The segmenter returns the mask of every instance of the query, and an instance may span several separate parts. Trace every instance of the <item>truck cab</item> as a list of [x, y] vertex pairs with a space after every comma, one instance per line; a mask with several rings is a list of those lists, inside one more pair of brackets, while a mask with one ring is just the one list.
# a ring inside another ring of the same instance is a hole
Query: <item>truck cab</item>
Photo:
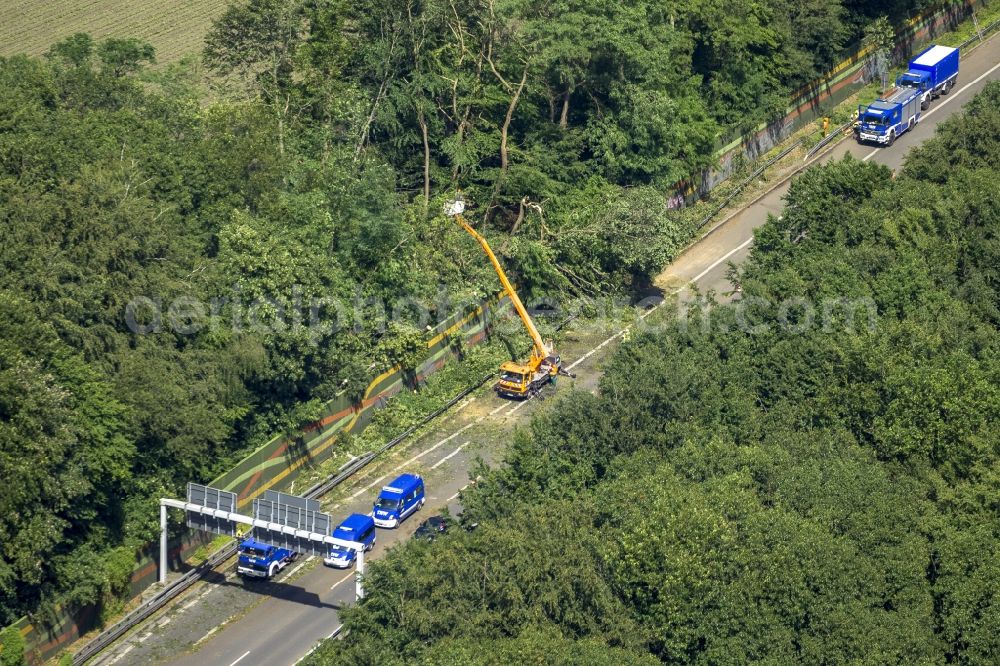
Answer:
[[375, 526], [383, 528], [395, 528], [406, 518], [423, 506], [425, 499], [424, 483], [420, 476], [411, 474], [403, 474], [381, 490], [374, 504], [372, 514]]
[[937, 45], [932, 45], [923, 51], [910, 61], [908, 68], [896, 81], [897, 87], [914, 89], [920, 93], [921, 109], [928, 109], [932, 99], [942, 94], [947, 94], [957, 81], [959, 66], [959, 52], [956, 48]]
[[926, 71], [908, 70], [897, 78], [896, 83], [896, 87], [908, 87], [922, 92], [930, 89], [932, 83], [930, 73]]
[[[374, 519], [369, 515], [355, 513], [347, 517], [332, 533], [332, 537], [348, 541], [352, 541], [362, 544], [365, 551], [371, 550], [374, 546], [376, 539]], [[337, 568], [347, 568], [354, 564], [357, 554], [355, 550], [338, 546], [332, 546], [324, 560], [325, 565]]]
[[500, 369], [500, 376], [494, 387], [495, 392], [502, 397], [515, 398], [527, 398], [538, 393], [545, 384], [554, 383], [561, 363], [559, 356], [552, 354], [542, 359], [533, 355], [528, 364], [521, 364], [510, 361], [502, 363]]
[[298, 553], [258, 541], [251, 536], [240, 544], [237, 571], [240, 575], [250, 578], [271, 578], [296, 558]]
[[908, 88], [902, 88], [896, 90], [885, 98], [878, 100], [867, 106], [859, 105], [858, 124], [858, 142], [871, 142], [891, 147], [897, 137], [909, 130], [919, 121], [921, 115], [920, 111], [921, 95], [918, 91]]

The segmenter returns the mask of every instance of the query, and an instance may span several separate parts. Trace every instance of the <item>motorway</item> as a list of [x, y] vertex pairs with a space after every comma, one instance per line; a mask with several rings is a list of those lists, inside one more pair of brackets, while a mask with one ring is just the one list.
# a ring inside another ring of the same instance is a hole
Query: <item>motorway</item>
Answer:
[[[231, 576], [206, 581], [164, 613], [92, 661], [101, 665], [159, 662], [218, 666], [257, 665], [291, 666], [339, 627], [338, 610], [354, 600], [354, 572], [326, 569], [312, 557], [273, 582], [245, 585]], [[461, 510], [459, 491], [468, 484], [477, 456], [491, 464], [503, 459], [503, 442], [512, 428], [546, 405], [545, 399], [509, 404], [483, 390], [442, 419], [433, 431], [408, 444], [406, 451], [398, 451], [324, 507], [338, 520], [353, 511], [368, 512], [379, 488], [401, 470], [424, 474], [428, 491], [427, 506], [397, 530], [378, 530], [378, 544], [367, 560], [379, 559], [387, 548], [406, 539], [423, 519], [447, 506], [453, 515]], [[682, 255], [658, 277], [657, 284], [666, 294], [677, 294], [693, 283], [702, 291], [726, 292], [730, 288], [726, 279], [728, 264], [741, 262], [749, 253], [754, 229], [764, 223], [770, 214], [780, 215], [788, 185], [785, 181], [733, 216], [723, 221]], [[860, 147], [850, 137], [816, 159], [814, 164], [847, 154], [899, 168], [909, 148], [932, 136], [936, 125], [955, 112], [989, 81], [1000, 78], [1000, 38], [993, 37], [971, 52], [961, 65], [959, 86], [950, 95], [936, 99], [918, 126], [887, 148]], [[576, 373], [592, 378], [569, 383], [579, 389], [594, 391], [602, 360], [613, 351], [621, 331], [609, 331], [573, 337], [562, 348], [563, 359], [577, 359]]]

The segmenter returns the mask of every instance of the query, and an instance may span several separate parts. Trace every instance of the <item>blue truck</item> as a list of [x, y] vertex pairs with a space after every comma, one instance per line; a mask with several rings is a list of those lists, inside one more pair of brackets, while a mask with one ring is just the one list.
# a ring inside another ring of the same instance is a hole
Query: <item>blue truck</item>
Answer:
[[957, 48], [933, 45], [923, 51], [910, 61], [907, 70], [897, 78], [896, 85], [900, 88], [910, 88], [919, 92], [921, 97], [921, 108], [925, 110], [930, 106], [931, 100], [949, 92], [957, 84], [959, 67], [959, 52]]
[[891, 147], [896, 138], [910, 129], [919, 121], [921, 113], [921, 92], [912, 88], [900, 88], [884, 98], [867, 105], [859, 106], [856, 133], [859, 144], [870, 142]]
[[271, 578], [288, 564], [296, 559], [297, 553], [290, 550], [263, 543], [251, 537], [240, 543], [237, 570], [240, 575], [249, 578]]
[[393, 481], [390, 485], [384, 486], [374, 504], [372, 515], [376, 527], [389, 528], [395, 528], [407, 517], [422, 507], [425, 500], [424, 482], [420, 476], [411, 474], [403, 474]]
[[[333, 532], [332, 537], [363, 544], [365, 551], [371, 550], [376, 542], [375, 525], [373, 518], [369, 515], [354, 513], [347, 517]], [[337, 568], [348, 568], [355, 562], [357, 555], [355, 550], [332, 545], [324, 559], [325, 565]]]

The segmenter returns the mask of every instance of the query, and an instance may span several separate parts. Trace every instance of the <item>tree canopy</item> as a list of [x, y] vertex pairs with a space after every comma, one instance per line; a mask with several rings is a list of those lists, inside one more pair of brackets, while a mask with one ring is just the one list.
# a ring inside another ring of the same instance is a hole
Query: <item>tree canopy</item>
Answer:
[[[937, 137], [912, 151], [897, 178], [885, 167], [849, 158], [811, 169], [792, 182], [784, 213], [758, 230], [750, 258], [733, 275], [743, 289], [733, 304], [712, 306], [712, 296], [621, 344], [608, 366], [599, 395], [570, 394], [516, 435], [505, 462], [463, 493], [464, 521], [479, 523], [473, 532], [457, 530], [433, 542], [400, 546], [369, 568], [365, 601], [344, 611], [344, 638], [328, 642], [310, 657], [311, 664], [496, 663], [494, 655], [545, 649], [540, 661], [619, 659], [633, 664], [651, 658], [670, 663], [991, 663], [1000, 651], [996, 630], [1000, 609], [998, 491], [1000, 456], [1000, 333], [997, 322], [1000, 208], [995, 195], [1000, 142], [1000, 84], [992, 83], [958, 116], [942, 124]], [[459, 646], [489, 645], [477, 653]]]
[[[317, 405], [343, 391], [356, 396], [377, 370], [417, 361], [426, 326], [403, 318], [389, 326], [380, 312], [413, 299], [426, 303], [431, 318], [451, 314], [436, 295], [446, 291], [453, 305], [494, 294], [497, 279], [473, 241], [439, 212], [442, 201], [462, 189], [472, 213], [525, 295], [629, 293], [647, 281], [691, 239], [690, 215], [670, 208], [668, 185], [712, 164], [718, 137], [775, 117], [790, 91], [833, 63], [872, 17], [885, 13], [898, 24], [919, 3], [787, 2], [592, 3], [575, 0], [378, 0], [245, 0], [232, 4], [213, 25], [201, 56], [153, 70], [155, 51], [143, 40], [75, 35], [53, 45], [44, 58], [0, 57], [0, 451], [2, 478], [15, 480], [0, 492], [0, 625], [60, 602], [97, 602], [123, 587], [135, 548], [155, 534], [155, 497], [180, 493], [186, 481], [208, 481], [255, 446], [311, 417]], [[907, 455], [925, 446], [919, 436], [934, 423], [911, 421], [922, 396], [943, 396], [959, 385], [978, 393], [962, 413], [988, 392], [990, 377], [970, 356], [929, 375], [913, 369], [922, 391], [886, 415], [872, 436], [880, 454]], [[981, 315], [996, 317], [987, 253], [970, 245], [962, 265], [984, 267], [962, 286]], [[545, 631], [523, 640], [525, 651], [544, 645], [589, 659], [593, 645], [563, 644]], [[980, 464], [979, 454], [956, 455], [940, 443], [931, 454], [962, 474]], [[594, 577], [592, 608], [623, 603]], [[912, 263], [890, 277], [929, 280], [935, 275]], [[894, 379], [901, 393], [913, 378], [901, 372]], [[457, 641], [449, 647], [457, 660], [469, 646]], [[941, 443], [960, 433], [940, 425]], [[886, 297], [900, 289], [887, 276]]]

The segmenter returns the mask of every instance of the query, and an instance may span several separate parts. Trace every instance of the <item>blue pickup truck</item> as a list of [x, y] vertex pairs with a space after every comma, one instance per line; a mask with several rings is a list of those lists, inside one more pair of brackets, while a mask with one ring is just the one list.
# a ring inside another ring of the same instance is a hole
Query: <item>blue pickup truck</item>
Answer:
[[240, 575], [250, 578], [271, 578], [288, 564], [296, 559], [298, 553], [260, 542], [251, 537], [240, 543], [237, 571]]
[[920, 93], [921, 108], [925, 110], [929, 107], [931, 100], [949, 92], [957, 84], [959, 67], [959, 52], [957, 48], [933, 45], [923, 51], [911, 60], [906, 71], [898, 77], [896, 83], [897, 87], [914, 89]]

